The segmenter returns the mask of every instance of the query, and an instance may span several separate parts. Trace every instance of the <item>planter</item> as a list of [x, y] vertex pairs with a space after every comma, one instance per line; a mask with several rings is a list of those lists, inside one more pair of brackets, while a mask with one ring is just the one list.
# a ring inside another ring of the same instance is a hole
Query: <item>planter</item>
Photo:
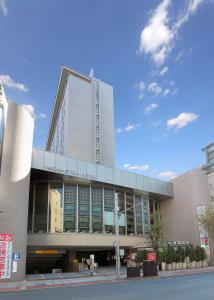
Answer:
[[187, 269], [191, 269], [191, 262], [189, 262], [187, 263], [186, 264]]
[[140, 267], [127, 267], [127, 278], [133, 278], [140, 277]]
[[166, 269], [167, 271], [171, 271], [172, 269], [172, 264], [166, 264]]
[[188, 263], [184, 262], [182, 264], [182, 269], [187, 269], [187, 264]]
[[176, 270], [176, 262], [172, 262], [172, 270]]
[[199, 268], [200, 267], [200, 263], [198, 262], [196, 262], [196, 268]]
[[164, 271], [166, 270], [166, 263], [165, 262], [161, 262], [161, 270]]
[[176, 270], [179, 270], [180, 268], [180, 263], [176, 263]]
[[203, 262], [201, 261], [199, 261], [199, 267], [202, 268], [203, 266]]
[[146, 260], [144, 261], [143, 262], [143, 274], [145, 277], [152, 276], [157, 276], [158, 274], [157, 266], [155, 262], [156, 261], [150, 261]]
[[191, 268], [196, 268], [196, 261], [192, 261], [194, 262], [191, 262]]

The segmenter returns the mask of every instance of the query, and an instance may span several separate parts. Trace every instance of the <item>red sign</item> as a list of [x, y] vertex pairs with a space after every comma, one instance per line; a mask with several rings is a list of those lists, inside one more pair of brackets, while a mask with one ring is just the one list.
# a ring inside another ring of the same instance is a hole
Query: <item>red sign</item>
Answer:
[[152, 252], [148, 254], [148, 260], [151, 261], [156, 261], [156, 256], [155, 252]]
[[12, 249], [12, 235], [10, 234], [0, 233], [0, 279], [3, 279], [10, 278], [11, 268]]

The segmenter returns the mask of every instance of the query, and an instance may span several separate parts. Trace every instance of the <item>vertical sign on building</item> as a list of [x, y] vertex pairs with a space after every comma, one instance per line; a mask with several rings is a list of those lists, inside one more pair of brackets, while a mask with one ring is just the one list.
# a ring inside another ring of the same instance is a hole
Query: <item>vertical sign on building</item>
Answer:
[[11, 272], [11, 268], [12, 250], [12, 234], [0, 233], [0, 279], [6, 279], [10, 278]]

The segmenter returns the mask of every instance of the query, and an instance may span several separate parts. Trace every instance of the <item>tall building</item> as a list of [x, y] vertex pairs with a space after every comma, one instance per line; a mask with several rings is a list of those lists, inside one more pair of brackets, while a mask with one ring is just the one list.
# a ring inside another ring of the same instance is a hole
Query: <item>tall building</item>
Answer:
[[111, 167], [114, 167], [115, 163], [114, 119], [113, 96], [113, 88], [109, 85], [93, 77], [92, 71], [90, 76], [85, 76], [65, 66], [62, 66], [61, 74], [58, 86], [55, 103], [53, 110], [46, 149], [48, 151], [72, 157], [77, 159], [89, 161]]
[[[141, 175], [132, 173], [114, 168], [114, 132], [113, 99], [112, 87], [96, 79], [91, 76], [87, 77], [63, 66], [59, 83], [51, 121], [46, 151], [32, 148], [33, 126], [33, 119], [24, 106], [5, 101], [1, 101], [0, 112], [2, 160], [0, 178], [0, 280], [15, 280], [24, 278], [26, 273], [43, 273], [52, 272], [52, 268], [59, 268], [63, 271], [73, 271], [73, 261], [82, 262], [82, 258], [89, 258], [89, 254], [94, 254], [96, 262], [100, 265], [115, 264], [115, 219], [117, 208], [117, 198], [120, 211], [119, 229], [120, 233], [120, 246], [124, 251], [124, 255], [121, 260], [125, 259], [133, 249], [148, 245], [147, 234], [150, 229], [150, 213], [159, 209], [162, 200], [173, 198], [173, 188], [171, 183]], [[3, 93], [1, 99], [6, 99]]]
[[190, 242], [195, 245], [199, 245], [205, 248], [208, 254], [210, 255], [212, 264], [214, 264], [214, 242], [209, 236], [208, 232], [206, 232], [199, 223], [198, 219], [199, 215], [205, 211], [209, 207], [214, 207], [214, 141], [203, 148], [205, 155], [205, 164], [192, 170], [180, 175], [172, 180], [174, 196], [170, 201], [162, 201], [161, 203], [160, 210], [164, 220], [170, 226], [167, 226], [166, 237], [169, 240], [185, 240]]

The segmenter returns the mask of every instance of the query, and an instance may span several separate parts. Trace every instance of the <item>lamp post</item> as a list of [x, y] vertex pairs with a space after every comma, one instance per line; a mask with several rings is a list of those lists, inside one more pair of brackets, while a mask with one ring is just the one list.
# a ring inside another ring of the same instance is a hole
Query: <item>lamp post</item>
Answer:
[[115, 231], [116, 241], [114, 242], [116, 257], [116, 273], [117, 279], [120, 279], [120, 243], [119, 226], [119, 221], [121, 214], [128, 211], [133, 209], [134, 207], [138, 206], [142, 206], [142, 201], [127, 209], [123, 211], [120, 211], [118, 204], [118, 193], [115, 193]]
[[118, 193], [115, 193], [115, 225], [115, 231], [116, 239], [115, 243], [116, 261], [116, 271], [117, 279], [120, 279], [120, 249], [119, 232], [119, 221], [120, 215], [118, 203]]

